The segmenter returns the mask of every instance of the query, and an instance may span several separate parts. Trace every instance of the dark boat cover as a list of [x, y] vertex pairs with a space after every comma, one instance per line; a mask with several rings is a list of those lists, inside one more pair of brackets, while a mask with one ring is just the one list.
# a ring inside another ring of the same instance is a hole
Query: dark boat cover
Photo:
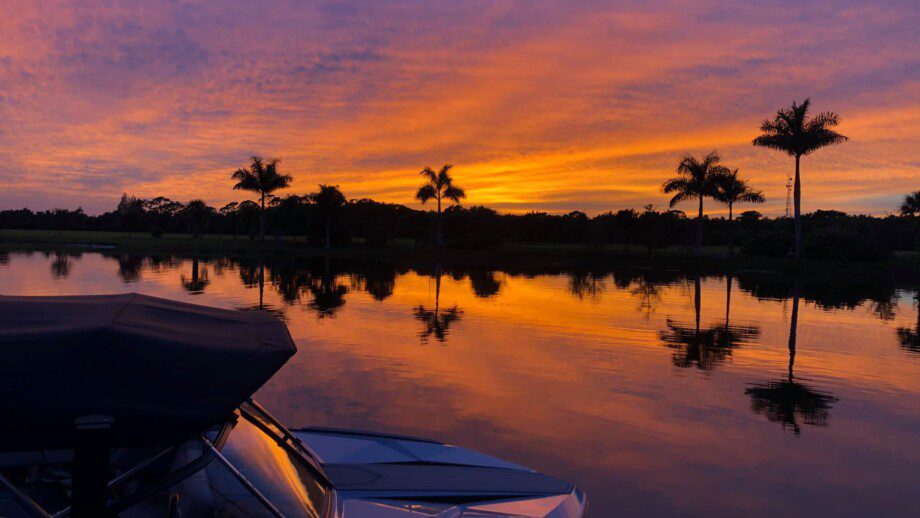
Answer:
[[171, 444], [191, 437], [227, 417], [273, 375], [296, 351], [286, 326], [267, 312], [248, 312], [212, 308], [136, 294], [92, 296], [42, 297], [0, 296], [0, 452], [68, 448], [72, 443], [75, 418], [88, 415], [113, 416], [116, 446]]

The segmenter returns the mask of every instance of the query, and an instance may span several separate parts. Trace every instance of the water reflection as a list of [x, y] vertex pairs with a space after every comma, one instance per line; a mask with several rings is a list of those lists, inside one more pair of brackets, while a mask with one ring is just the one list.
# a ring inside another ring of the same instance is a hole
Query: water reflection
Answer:
[[695, 324], [692, 326], [679, 323], [669, 317], [666, 322], [666, 329], [660, 331], [659, 336], [665, 345], [675, 350], [672, 359], [674, 365], [683, 368], [695, 367], [704, 371], [710, 371], [728, 359], [736, 347], [756, 339], [760, 333], [759, 327], [753, 325], [735, 326], [730, 325], [731, 276], [727, 283], [725, 322], [701, 328], [701, 279], [696, 275], [693, 280], [694, 296]]
[[427, 309], [424, 305], [420, 305], [415, 308], [413, 313], [416, 319], [422, 322], [423, 326], [418, 335], [422, 344], [427, 344], [432, 336], [443, 345], [446, 340], [451, 325], [460, 319], [464, 312], [455, 305], [445, 309], [440, 308], [440, 297], [442, 272], [442, 268], [439, 263], [435, 269], [434, 277], [435, 279], [435, 304], [433, 309]]
[[569, 291], [580, 300], [589, 300], [593, 302], [599, 302], [601, 294], [605, 291], [606, 287], [604, 276], [594, 271], [588, 271], [576, 270], [569, 275]]
[[[300, 351], [256, 396], [290, 425], [359, 428], [429, 437], [482, 450], [579, 483], [589, 493], [595, 515], [774, 515], [794, 509], [801, 514], [903, 514], [915, 493], [913, 479], [920, 461], [916, 448], [891, 447], [915, 443], [920, 423], [920, 363], [917, 351], [917, 294], [882, 277], [863, 284], [803, 282], [797, 286], [784, 276], [762, 272], [700, 272], [603, 266], [569, 269], [561, 265], [497, 269], [358, 261], [324, 257], [274, 256], [195, 257], [85, 252], [56, 274], [58, 255], [13, 252], [0, 272], [2, 294], [55, 294], [136, 292], [223, 307], [268, 310], [285, 319]], [[449, 347], [418, 347], [420, 341]]]
[[898, 327], [897, 334], [900, 346], [910, 354], [920, 357], [920, 289], [915, 294], [915, 305], [917, 309], [917, 315], [916, 322], [913, 329], [906, 326]]
[[202, 294], [204, 290], [210, 283], [207, 269], [199, 266], [200, 262], [198, 258], [194, 258], [192, 261], [191, 275], [181, 274], [180, 279], [182, 285], [185, 290], [194, 295]]
[[66, 252], [55, 252], [54, 259], [51, 264], [51, 268], [52, 278], [56, 280], [61, 279], [66, 279], [70, 274], [72, 264], [71, 257], [79, 257], [79, 254], [70, 254]]
[[307, 306], [316, 311], [319, 318], [333, 317], [338, 310], [345, 304], [345, 296], [348, 291], [348, 287], [338, 282], [338, 276], [330, 269], [330, 259], [328, 256], [323, 259], [323, 270], [321, 275], [311, 277], [307, 286], [312, 295], [312, 299]]
[[485, 270], [474, 270], [469, 273], [469, 277], [472, 289], [476, 296], [482, 298], [490, 298], [496, 296], [502, 288], [502, 282], [496, 277], [496, 272]]
[[744, 391], [751, 399], [751, 408], [753, 412], [766, 416], [769, 421], [780, 423], [784, 429], [790, 428], [796, 436], [801, 434], [801, 424], [819, 427], [827, 426], [831, 408], [838, 399], [830, 393], [813, 389], [794, 379], [794, 364], [795, 360], [799, 305], [801, 286], [800, 282], [794, 282], [792, 309], [788, 346], [789, 352], [788, 374], [786, 378], [753, 385]]
[[137, 254], [119, 254], [114, 256], [118, 264], [118, 275], [125, 284], [133, 283], [140, 280], [141, 270], [144, 265], [144, 261], [145, 257]]

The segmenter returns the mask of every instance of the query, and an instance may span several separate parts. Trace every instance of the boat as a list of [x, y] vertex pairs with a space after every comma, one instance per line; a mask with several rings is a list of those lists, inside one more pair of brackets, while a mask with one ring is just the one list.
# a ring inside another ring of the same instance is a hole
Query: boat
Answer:
[[582, 517], [587, 511], [587, 496], [573, 484], [473, 450], [425, 439], [366, 431], [314, 427], [288, 429], [251, 397], [297, 351], [285, 324], [267, 312], [218, 309], [137, 294], [35, 298], [0, 296], [0, 517], [31, 517], [275, 517], [347, 518], [362, 517]]

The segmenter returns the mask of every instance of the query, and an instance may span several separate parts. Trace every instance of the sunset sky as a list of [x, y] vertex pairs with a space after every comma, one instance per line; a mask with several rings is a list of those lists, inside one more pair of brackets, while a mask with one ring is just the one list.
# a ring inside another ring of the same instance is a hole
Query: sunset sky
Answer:
[[289, 1], [48, 2], [4, 0], [0, 8], [0, 208], [84, 207], [90, 214], [113, 209], [122, 192], [143, 197], [162, 195], [182, 201], [198, 197], [218, 206], [247, 196], [231, 190], [230, 173], [254, 154], [281, 157], [283, 169], [296, 177], [290, 193], [307, 193], [319, 183], [338, 183], [349, 198], [365, 197], [419, 206], [412, 198], [422, 166], [454, 163], [456, 181], [468, 191], [467, 205], [484, 204], [505, 211], [598, 212], [667, 202], [658, 189], [683, 154], [717, 150], [769, 197], [763, 213], [781, 214], [785, 203], [785, 181], [794, 164], [788, 156], [749, 145], [763, 119], [795, 100], [811, 97], [816, 111], [833, 110], [842, 116], [841, 130], [852, 141], [803, 159], [804, 211], [822, 208], [877, 214], [895, 210], [904, 193], [920, 188], [920, 10], [916, 2], [815, 1], [711, 2], [382, 1], [321, 3]]

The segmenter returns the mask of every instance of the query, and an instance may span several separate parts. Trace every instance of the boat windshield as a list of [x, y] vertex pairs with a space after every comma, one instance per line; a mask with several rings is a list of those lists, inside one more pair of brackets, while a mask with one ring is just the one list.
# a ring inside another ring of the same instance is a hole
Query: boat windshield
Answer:
[[[278, 440], [248, 419], [240, 419], [231, 433], [221, 452], [284, 516], [298, 516], [321, 518], [328, 516], [331, 492], [313, 465], [293, 448], [280, 444]], [[223, 516], [263, 516], [265, 509], [255, 496], [238, 483], [231, 483], [218, 490], [224, 498], [219, 506]]]

